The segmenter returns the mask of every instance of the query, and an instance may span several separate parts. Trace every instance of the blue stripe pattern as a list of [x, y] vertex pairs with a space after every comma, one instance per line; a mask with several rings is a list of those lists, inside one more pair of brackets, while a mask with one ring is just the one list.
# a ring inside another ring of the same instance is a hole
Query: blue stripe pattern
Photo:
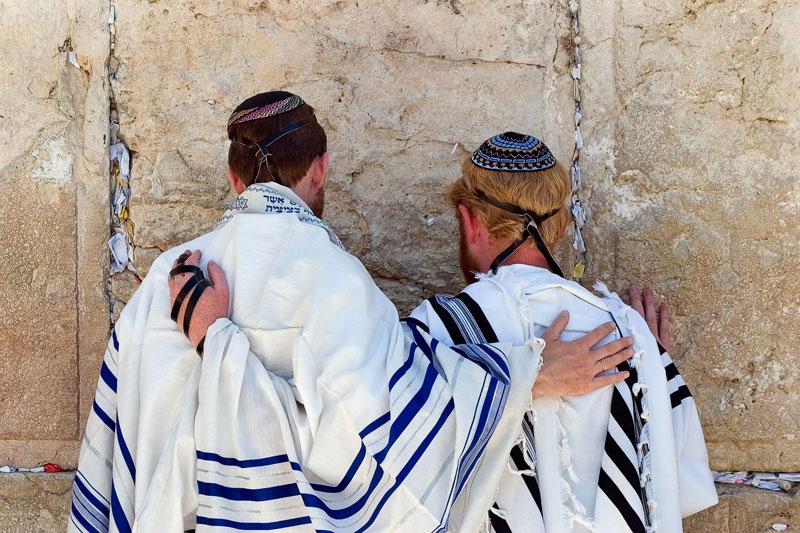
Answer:
[[116, 493], [116, 489], [112, 483], [111, 502], [111, 510], [113, 521], [120, 533], [131, 533], [131, 526], [119, 500]]
[[263, 458], [247, 460], [240, 460], [235, 458], [225, 457], [212, 452], [198, 451], [196, 453], [198, 460], [212, 461], [227, 466], [235, 466], [241, 468], [253, 468], [267, 466], [284, 463], [289, 463], [294, 470], [298, 470], [302, 469], [298, 463], [290, 461], [288, 455], [284, 454]]
[[117, 379], [113, 373], [109, 368], [104, 359], [101, 369], [100, 374], [101, 378], [112, 391], [116, 394], [117, 388]]
[[266, 501], [300, 495], [299, 487], [295, 483], [257, 489], [235, 488], [213, 483], [199, 481], [197, 482], [199, 494], [206, 496], [218, 497], [235, 501]]
[[80, 512], [73, 501], [71, 508], [72, 517], [78, 522], [79, 526], [84, 528], [86, 532], [93, 533], [100, 533], [100, 531], [93, 526]]
[[418, 391], [415, 395], [392, 423], [390, 427], [389, 440], [383, 449], [375, 455], [376, 462], [382, 463], [392, 446], [418, 413], [420, 412], [427, 401], [433, 389], [433, 386], [439, 376], [432, 363], [427, 368], [423, 382]]
[[239, 530], [275, 530], [311, 524], [311, 520], [308, 516], [292, 519], [266, 523], [246, 522], [242, 522], [218, 518], [211, 518], [203, 516], [197, 516], [197, 525], [204, 525], [222, 527], [226, 527]]
[[115, 431], [116, 425], [114, 421], [101, 409], [96, 400], [93, 403], [93, 410], [98, 417], [112, 432]]
[[116, 434], [120, 449], [129, 472], [133, 481], [135, 482], [136, 476], [136, 470], [134, 462], [129, 449], [126, 443], [122, 433], [121, 427], [119, 427], [119, 420], [117, 416], [117, 428]]
[[90, 491], [88, 489], [76, 474], [73, 485], [73, 498], [77, 498], [91, 503], [95, 510], [91, 513], [99, 518], [101, 517], [105, 519], [104, 522], [107, 525], [110, 508], [102, 502]]
[[[372, 513], [344, 527], [350, 530], [364, 531], [373, 525], [392, 495], [411, 473], [455, 410], [455, 402], [451, 397], [444, 406], [434, 424], [400, 470], [390, 478], [381, 466], [392, 447], [410, 428], [417, 415], [433, 417], [431, 402], [437, 386], [441, 386], [444, 378], [435, 354], [438, 341], [426, 339], [414, 324], [407, 324], [416, 342], [410, 343], [408, 356], [392, 375], [388, 383], [390, 391], [418, 361], [429, 361], [419, 388], [404, 407], [397, 412], [398, 406], [376, 418], [359, 432], [362, 442], [351, 464], [336, 486], [319, 483], [309, 483], [311, 491], [301, 488], [306, 480], [302, 473], [302, 468], [285, 454], [255, 459], [239, 459], [197, 450], [197, 459], [240, 468], [267, 467], [287, 463], [300, 474], [296, 481], [268, 487], [241, 488], [198, 480], [198, 490], [201, 496], [240, 502], [268, 502], [299, 496], [305, 507], [319, 509], [332, 521], [342, 521], [370, 508]], [[491, 347], [461, 346], [465, 357], [481, 366], [487, 374], [476, 408], [466, 442], [457, 462], [446, 509], [442, 518], [442, 526], [446, 525], [449, 515], [449, 508], [459, 495], [478, 462], [499, 420], [507, 396], [510, 371], [502, 353]], [[233, 520], [229, 517], [199, 516], [196, 523], [242, 530], [275, 530], [313, 523], [309, 515], [270, 522], [253, 522]], [[375, 465], [369, 480], [363, 479], [357, 493], [348, 497], [349, 504], [337, 499], [339, 508], [331, 508], [324, 495], [345, 492], [367, 460], [374, 460]], [[387, 441], [377, 453], [371, 451], [363, 441], [366, 437], [389, 423]], [[220, 508], [213, 500], [206, 500], [210, 513]], [[379, 488], [383, 480], [390, 480], [390, 485]]]

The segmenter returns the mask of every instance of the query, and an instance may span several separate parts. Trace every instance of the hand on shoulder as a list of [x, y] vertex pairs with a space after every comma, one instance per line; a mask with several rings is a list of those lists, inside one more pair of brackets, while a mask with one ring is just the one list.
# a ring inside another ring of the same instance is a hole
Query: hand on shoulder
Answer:
[[172, 317], [198, 352], [202, 355], [203, 346], [208, 328], [218, 319], [228, 316], [229, 292], [224, 273], [219, 265], [210, 260], [207, 264], [209, 279], [206, 278], [199, 264], [201, 256], [200, 249], [193, 252], [186, 250], [174, 263], [168, 279], [172, 312]]
[[614, 384], [628, 378], [629, 372], [607, 373], [633, 356], [632, 340], [628, 337], [609, 342], [601, 346], [597, 345], [616, 328], [612, 322], [602, 324], [582, 337], [573, 341], [564, 341], [559, 338], [569, 322], [569, 313], [563, 310], [542, 336], [547, 344], [542, 353], [543, 365], [532, 389], [534, 398], [549, 396], [575, 396], [585, 394], [599, 388]]

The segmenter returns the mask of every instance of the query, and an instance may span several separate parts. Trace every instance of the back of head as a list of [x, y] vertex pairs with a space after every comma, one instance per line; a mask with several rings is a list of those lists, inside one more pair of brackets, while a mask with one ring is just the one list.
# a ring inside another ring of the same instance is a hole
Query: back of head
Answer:
[[539, 225], [540, 234], [549, 247], [558, 241], [570, 219], [565, 204], [571, 190], [570, 179], [563, 167], [558, 163], [544, 143], [534, 137], [513, 132], [507, 132], [490, 138], [462, 164], [462, 176], [450, 187], [449, 200], [456, 207], [462, 203], [479, 217], [493, 238], [504, 241], [517, 239], [523, 226], [523, 217], [494, 206], [479, 197], [482, 195], [506, 204], [510, 204], [540, 215], [557, 211]]
[[228, 155], [228, 165], [239, 177], [246, 186], [259, 182], [274, 181], [288, 187], [294, 186], [305, 176], [314, 159], [327, 151], [327, 141], [325, 131], [318, 122], [313, 109], [298, 96], [285, 91], [271, 91], [256, 95], [245, 100], [234, 110], [228, 122], [227, 131], [230, 144]]

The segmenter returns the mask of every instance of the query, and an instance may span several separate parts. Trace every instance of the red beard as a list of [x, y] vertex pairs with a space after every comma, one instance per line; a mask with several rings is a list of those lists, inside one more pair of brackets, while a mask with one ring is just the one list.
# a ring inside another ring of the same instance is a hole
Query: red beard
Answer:
[[462, 274], [466, 282], [470, 284], [476, 281], [475, 273], [479, 271], [476, 259], [470, 253], [467, 244], [463, 225], [463, 221], [459, 216], [459, 261]]

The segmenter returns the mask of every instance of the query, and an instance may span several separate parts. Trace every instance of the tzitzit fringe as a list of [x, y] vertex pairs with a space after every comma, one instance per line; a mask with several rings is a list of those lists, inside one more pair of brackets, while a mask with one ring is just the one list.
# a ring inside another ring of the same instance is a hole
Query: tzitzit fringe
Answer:
[[[630, 362], [631, 367], [638, 370], [637, 375], [637, 381], [631, 388], [634, 396], [633, 407], [635, 422], [639, 430], [636, 446], [639, 470], [640, 483], [644, 491], [646, 503], [645, 516], [647, 533], [656, 533], [658, 525], [654, 517], [657, 506], [654, 493], [652, 457], [650, 444], [651, 440], [650, 423], [651, 413], [648, 386], [640, 381], [642, 379], [641, 362], [644, 352], [641, 341], [642, 334], [635, 322], [630, 320], [629, 315], [636, 312], [619, 298], [618, 294], [610, 292], [606, 285], [601, 282], [595, 282], [594, 289], [615, 302], [618, 307], [611, 312], [617, 317], [617, 311], [622, 310], [620, 318], [624, 319], [634, 343], [632, 347], [635, 353]], [[637, 394], [641, 399], [641, 411], [637, 408], [636, 401]]]

